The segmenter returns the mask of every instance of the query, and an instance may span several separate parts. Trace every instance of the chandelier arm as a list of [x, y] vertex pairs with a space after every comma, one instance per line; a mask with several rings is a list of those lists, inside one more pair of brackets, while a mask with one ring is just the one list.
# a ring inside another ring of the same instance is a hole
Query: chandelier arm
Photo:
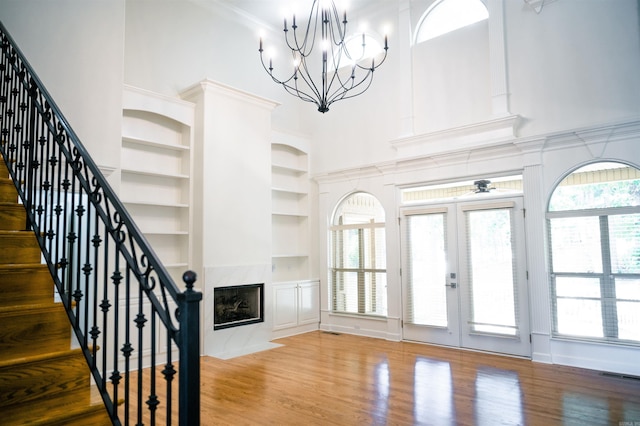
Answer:
[[[344, 14], [344, 18], [342, 22], [342, 26], [340, 25], [341, 23], [338, 11], [334, 2], [332, 0], [331, 5], [331, 10], [327, 12], [335, 22], [337, 26], [330, 25], [331, 38], [334, 45], [339, 46], [343, 44], [346, 36], [346, 26], [347, 22], [346, 15], [346, 11]], [[335, 34], [337, 31], [338, 37], [336, 38]]]
[[[295, 14], [293, 17], [292, 34], [293, 44], [289, 41], [288, 33], [285, 31], [285, 41], [288, 48], [292, 50], [292, 52], [298, 52], [303, 57], [308, 57], [314, 49], [317, 32], [318, 12], [319, 4], [319, 0], [314, 0], [312, 7], [312, 12], [309, 17], [304, 35], [302, 44], [299, 43], [298, 38], [297, 26], [295, 20]], [[313, 37], [311, 40], [311, 44], [307, 51], [307, 46], [314, 16], [314, 9], [315, 11], [315, 24], [313, 27]]]
[[281, 83], [286, 92], [290, 94], [295, 96], [304, 101], [313, 103], [318, 104], [318, 103], [315, 96], [310, 95], [303, 91], [301, 91], [295, 87], [292, 86], [288, 84], [282, 83]]
[[[376, 64], [373, 62], [371, 66], [364, 66], [357, 63], [355, 65], [358, 69], [367, 70], [374, 70], [376, 69], [384, 63], [387, 57], [387, 54], [388, 48], [383, 49], [385, 50], [384, 56], [383, 56], [381, 61]], [[376, 59], [374, 58], [371, 60], [374, 61]]]
[[263, 59], [262, 52], [261, 55], [261, 62], [263, 67], [275, 83], [282, 84], [288, 83], [291, 79], [293, 79], [295, 75], [293, 75], [287, 79], [285, 80], [280, 80], [273, 75], [273, 68], [271, 64], [271, 62], [269, 67], [266, 66]]
[[[327, 107], [337, 101], [356, 97], [362, 94], [369, 88], [372, 83], [372, 78], [367, 78], [368, 82], [365, 87], [355, 93], [350, 92], [351, 88], [349, 91], [344, 91], [341, 93], [335, 94], [330, 97], [327, 103]], [[365, 82], [365, 80], [361, 80], [358, 84], [354, 85], [354, 89], [359, 86]], [[348, 93], [352, 94], [347, 95]]]
[[[317, 90], [312, 84], [310, 84], [306, 77], [303, 74], [296, 71], [286, 80], [281, 80], [277, 78], [273, 75], [272, 70], [266, 67], [263, 61], [263, 66], [274, 82], [283, 86], [288, 93], [292, 94], [301, 98], [301, 99], [316, 103], [315, 98], [319, 97]], [[299, 89], [297, 80], [301, 78], [311, 90], [314, 94], [309, 94], [304, 91]], [[293, 79], [294, 85], [289, 84]], [[308, 99], [304, 99], [304, 97]]]
[[319, 100], [322, 96], [322, 94], [313, 80], [310, 72], [307, 66], [306, 58], [303, 58], [297, 68], [298, 72], [298, 78], [302, 79], [309, 88], [316, 96]]
[[[332, 93], [328, 95], [328, 98], [332, 103], [338, 100], [347, 98], [347, 94], [352, 90], [356, 88], [369, 78], [369, 75], [367, 74], [355, 85], [355, 78], [351, 76], [349, 78], [350, 84], [346, 81], [342, 80], [338, 74], [336, 77], [339, 84], [339, 87], [335, 89]], [[360, 94], [364, 91], [359, 91], [358, 93], [353, 95], [352, 97]]]

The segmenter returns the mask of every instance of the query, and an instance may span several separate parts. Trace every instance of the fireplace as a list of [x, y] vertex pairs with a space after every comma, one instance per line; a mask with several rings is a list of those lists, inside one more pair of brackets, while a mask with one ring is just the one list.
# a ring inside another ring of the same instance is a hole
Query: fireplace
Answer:
[[214, 330], [222, 329], [257, 323], [264, 322], [264, 283], [241, 285], [214, 288]]

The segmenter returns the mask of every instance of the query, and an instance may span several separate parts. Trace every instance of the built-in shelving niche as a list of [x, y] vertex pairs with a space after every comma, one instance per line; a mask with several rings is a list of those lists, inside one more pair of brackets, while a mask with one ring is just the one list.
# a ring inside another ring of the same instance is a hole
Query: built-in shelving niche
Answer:
[[305, 279], [309, 279], [309, 195], [308, 154], [298, 147], [284, 143], [272, 143], [272, 251], [273, 281], [278, 282]]
[[120, 196], [131, 215], [177, 284], [182, 286], [182, 273], [191, 267], [192, 253], [192, 201], [193, 187], [192, 176], [193, 104], [181, 100], [166, 97], [128, 86], [124, 91], [122, 131]]

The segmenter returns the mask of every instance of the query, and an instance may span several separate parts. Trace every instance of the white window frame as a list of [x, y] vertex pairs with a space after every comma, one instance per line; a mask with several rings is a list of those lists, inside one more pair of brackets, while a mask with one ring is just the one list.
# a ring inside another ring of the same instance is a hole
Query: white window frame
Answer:
[[[616, 280], [640, 280], [640, 273], [613, 273], [611, 265], [612, 252], [609, 242], [610, 230], [608, 224], [609, 218], [619, 215], [640, 215], [640, 206], [629, 206], [625, 207], [593, 208], [555, 211], [547, 211], [546, 218], [548, 245], [552, 326], [552, 334], [554, 338], [564, 338], [588, 341], [594, 341], [621, 344], [640, 345], [640, 340], [620, 339], [618, 333], [618, 313], [617, 302], [622, 301], [616, 297]], [[598, 217], [600, 236], [599, 244], [602, 267], [602, 271], [554, 271], [552, 221], [556, 219], [586, 218], [587, 217]], [[582, 299], [594, 301], [599, 301], [600, 307], [602, 327], [602, 337], [583, 334], [570, 334], [559, 331], [558, 299]], [[558, 296], [558, 280], [564, 278], [581, 278], [599, 280], [599, 297], [593, 296], [584, 297]], [[565, 178], [575, 172], [578, 168], [565, 176]]]
[[[383, 317], [387, 315], [386, 296], [384, 300], [384, 307], [376, 306], [379, 302], [376, 297], [377, 291], [386, 291], [387, 282], [386, 275], [386, 222], [376, 222], [372, 219], [361, 223], [351, 224], [336, 223], [335, 212], [329, 229], [330, 233], [329, 238], [331, 245], [329, 256], [329, 272], [331, 313], [337, 314], [360, 315]], [[357, 277], [357, 312], [339, 307], [338, 297], [341, 293], [340, 284], [344, 282], [340, 278], [345, 273], [355, 273]], [[357, 230], [358, 236], [358, 267], [348, 267], [344, 264], [342, 255], [344, 250], [343, 241], [337, 239], [341, 231]], [[384, 252], [385, 265], [373, 265], [373, 268], [366, 268], [366, 254], [364, 250], [367, 245], [364, 239], [369, 230], [370, 238], [369, 244], [375, 244], [376, 234], [382, 231], [385, 243], [381, 248]], [[376, 286], [383, 286], [382, 290], [376, 288], [376, 291], [366, 291], [366, 277], [367, 273], [375, 277], [381, 273], [384, 277], [384, 283], [376, 282]], [[337, 207], [336, 212], [342, 203], [346, 202], [351, 197], [361, 193], [353, 193], [341, 200]]]

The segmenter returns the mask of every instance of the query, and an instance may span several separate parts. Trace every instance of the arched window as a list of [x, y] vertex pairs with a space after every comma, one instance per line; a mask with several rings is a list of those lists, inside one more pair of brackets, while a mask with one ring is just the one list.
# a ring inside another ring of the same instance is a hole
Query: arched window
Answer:
[[385, 216], [383, 207], [375, 197], [367, 193], [359, 192], [350, 195], [340, 202], [335, 211], [330, 228], [331, 240], [330, 273], [332, 311], [344, 313], [387, 316], [387, 301]]
[[480, 21], [488, 19], [488, 12], [486, 7], [481, 0], [438, 0], [425, 12], [417, 28], [415, 40], [416, 44], [428, 40], [464, 27]]
[[626, 164], [614, 162], [598, 162], [577, 169], [564, 178], [556, 187], [550, 199], [547, 215], [549, 238], [551, 283], [553, 314], [553, 335], [587, 339], [640, 344], [640, 170]]

